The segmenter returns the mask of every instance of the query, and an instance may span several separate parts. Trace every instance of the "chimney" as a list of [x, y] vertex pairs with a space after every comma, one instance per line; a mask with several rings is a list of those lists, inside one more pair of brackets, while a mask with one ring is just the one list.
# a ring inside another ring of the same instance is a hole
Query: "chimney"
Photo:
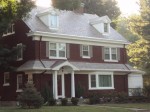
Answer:
[[84, 8], [85, 4], [83, 3], [81, 3], [79, 7], [80, 8], [75, 9], [74, 12], [76, 13], [83, 14], [84, 12]]

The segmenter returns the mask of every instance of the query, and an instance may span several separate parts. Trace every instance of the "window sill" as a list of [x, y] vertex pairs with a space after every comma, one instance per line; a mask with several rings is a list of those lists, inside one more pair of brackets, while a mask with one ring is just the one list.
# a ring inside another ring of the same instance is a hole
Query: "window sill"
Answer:
[[2, 85], [4, 86], [10, 86], [10, 84], [9, 83], [5, 83], [5, 84]]
[[23, 59], [24, 58], [20, 58], [15, 61], [22, 61]]
[[49, 59], [63, 59], [67, 60], [66, 56], [65, 58], [61, 57], [49, 57]]
[[86, 56], [82, 56], [82, 58], [90, 59], [92, 57]]
[[23, 92], [23, 90], [22, 89], [18, 89], [18, 90], [15, 91], [17, 92]]
[[106, 87], [102, 88], [89, 88], [89, 90], [111, 90], [116, 88], [113, 87]]
[[106, 62], [118, 62], [118, 60], [103, 60]]
[[15, 32], [11, 32], [13, 33], [11, 33], [3, 34], [2, 38], [3, 37], [15, 34]]

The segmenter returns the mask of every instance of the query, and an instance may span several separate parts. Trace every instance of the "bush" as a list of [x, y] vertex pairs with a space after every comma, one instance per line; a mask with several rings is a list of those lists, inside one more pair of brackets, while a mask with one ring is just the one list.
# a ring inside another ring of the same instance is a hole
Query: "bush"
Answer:
[[21, 107], [24, 108], [40, 108], [41, 107], [43, 103], [43, 99], [40, 94], [40, 93], [35, 90], [37, 89], [35, 89], [33, 84], [28, 84], [30, 83], [26, 84], [26, 87], [20, 95], [18, 95], [18, 98], [17, 98]]
[[48, 84], [46, 84], [43, 89], [42, 88], [41, 94], [44, 99], [44, 103], [47, 103], [49, 99], [53, 98], [53, 92], [50, 88]]
[[142, 89], [140, 88], [134, 88], [130, 90], [132, 96], [142, 96]]
[[100, 98], [98, 94], [94, 94], [90, 96], [89, 99], [89, 103], [92, 104], [96, 104], [100, 103]]
[[118, 103], [126, 103], [128, 100], [128, 95], [126, 93], [122, 92], [118, 93], [117, 92], [115, 102]]
[[150, 97], [150, 85], [145, 85], [143, 89], [143, 92], [145, 96]]
[[52, 98], [51, 97], [48, 101], [49, 106], [53, 106], [56, 105], [56, 99]]
[[61, 101], [62, 106], [67, 106], [68, 100], [67, 98], [62, 98]]
[[79, 98], [84, 95], [85, 90], [84, 89], [80, 84], [78, 86], [77, 84], [75, 91], [76, 89], [75, 93], [77, 98]]
[[79, 99], [74, 97], [71, 99], [71, 101], [73, 105], [77, 105], [79, 101]]

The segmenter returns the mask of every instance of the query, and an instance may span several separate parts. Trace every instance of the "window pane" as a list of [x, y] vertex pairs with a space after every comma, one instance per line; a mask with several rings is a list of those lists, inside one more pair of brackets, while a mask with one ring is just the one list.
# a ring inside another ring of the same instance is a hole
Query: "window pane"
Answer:
[[5, 79], [4, 77], [4, 79], [5, 81], [3, 82], [8, 83], [9, 83], [9, 74], [4, 74]]
[[66, 47], [66, 45], [61, 43], [59, 45], [59, 50], [64, 51], [65, 51]]
[[18, 44], [17, 47], [17, 51], [18, 49], [17, 54], [17, 59], [22, 59], [23, 57], [23, 48], [22, 44]]
[[56, 15], [52, 15], [51, 18], [51, 27], [52, 27], [56, 28], [57, 26], [57, 16]]
[[83, 46], [83, 51], [88, 51], [88, 46], [84, 45]]
[[50, 43], [50, 49], [52, 50], [56, 50], [56, 43]]
[[18, 80], [17, 78], [18, 82], [18, 88], [16, 89], [22, 89], [23, 87], [22, 75], [17, 76]]
[[99, 87], [112, 87], [111, 75], [100, 75], [98, 76], [99, 78]]
[[65, 51], [59, 51], [59, 57], [65, 57]]
[[89, 56], [89, 52], [87, 51], [83, 51], [83, 56]]
[[56, 57], [56, 50], [50, 50], [50, 56], [55, 57]]
[[116, 54], [116, 48], [112, 48], [111, 50], [112, 54]]
[[91, 88], [94, 87], [96, 87], [96, 76], [94, 75], [89, 76], [91, 77]]
[[104, 23], [104, 32], [108, 32], [108, 23]]
[[104, 51], [105, 55], [105, 59], [108, 60], [110, 60], [110, 53], [109, 48], [105, 48]]
[[112, 54], [112, 60], [117, 60], [117, 58], [116, 54]]

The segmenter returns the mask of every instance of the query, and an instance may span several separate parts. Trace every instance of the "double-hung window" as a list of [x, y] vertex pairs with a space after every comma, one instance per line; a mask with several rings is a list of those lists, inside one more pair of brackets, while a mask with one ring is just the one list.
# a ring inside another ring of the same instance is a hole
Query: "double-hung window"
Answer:
[[50, 58], [66, 58], [66, 44], [62, 43], [50, 43], [49, 46], [50, 54]]
[[23, 75], [22, 74], [18, 74], [17, 77], [17, 91], [15, 92], [22, 92], [23, 86]]
[[55, 29], [58, 28], [58, 16], [56, 15], [51, 15], [50, 23], [50, 27]]
[[95, 74], [90, 74], [89, 77], [89, 88], [90, 90], [101, 89], [114, 89], [114, 85], [113, 82], [114, 84], [113, 77], [113, 73], [93, 73]]
[[82, 45], [82, 57], [85, 58], [90, 58], [90, 52], [89, 45]]
[[3, 86], [9, 86], [10, 85], [9, 81], [10, 83], [10, 76], [9, 72], [5, 72], [4, 75], [4, 82]]
[[104, 60], [107, 61], [118, 61], [117, 56], [117, 48], [115, 48], [105, 47], [104, 50]]
[[15, 33], [15, 31], [14, 24], [11, 24], [8, 28], [3, 34], [3, 36], [5, 36], [10, 35]]
[[17, 44], [17, 61], [23, 60], [23, 44], [21, 43], [19, 44]]

